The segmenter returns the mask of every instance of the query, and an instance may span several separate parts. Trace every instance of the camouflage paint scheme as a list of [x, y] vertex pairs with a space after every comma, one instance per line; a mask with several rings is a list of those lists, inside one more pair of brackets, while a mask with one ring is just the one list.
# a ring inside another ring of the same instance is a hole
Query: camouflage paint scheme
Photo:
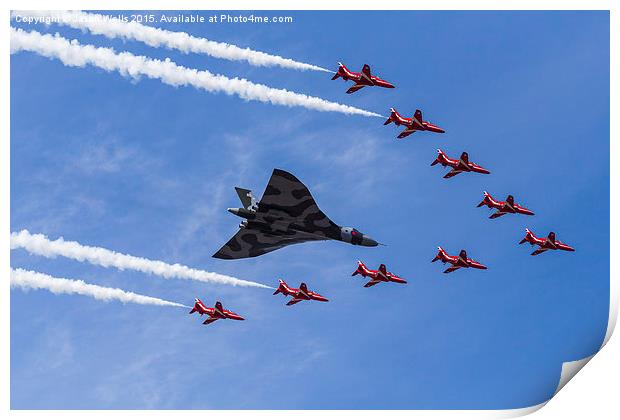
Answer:
[[338, 240], [366, 246], [376, 246], [377, 242], [354, 229], [338, 226], [327, 217], [319, 208], [307, 187], [293, 175], [280, 169], [275, 168], [260, 201], [255, 203], [249, 190], [237, 188], [237, 192], [245, 208], [241, 209], [227, 209], [232, 213], [247, 220], [240, 224], [240, 230], [212, 257], [224, 259], [238, 259], [258, 256], [281, 248], [285, 246], [309, 241], [328, 240]]

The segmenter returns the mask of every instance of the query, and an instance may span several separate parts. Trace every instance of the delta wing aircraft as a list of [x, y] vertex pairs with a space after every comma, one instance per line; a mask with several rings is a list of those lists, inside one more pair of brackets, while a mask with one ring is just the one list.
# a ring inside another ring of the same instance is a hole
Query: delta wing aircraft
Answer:
[[367, 247], [377, 246], [378, 242], [354, 228], [340, 226], [331, 221], [319, 208], [307, 187], [293, 175], [281, 169], [274, 170], [261, 199], [257, 202], [250, 190], [236, 187], [236, 191], [243, 205], [243, 208], [228, 208], [229, 212], [244, 219], [239, 226], [239, 231], [212, 256], [216, 258], [227, 259], [239, 259], [259, 256], [293, 244], [311, 241], [334, 240]]

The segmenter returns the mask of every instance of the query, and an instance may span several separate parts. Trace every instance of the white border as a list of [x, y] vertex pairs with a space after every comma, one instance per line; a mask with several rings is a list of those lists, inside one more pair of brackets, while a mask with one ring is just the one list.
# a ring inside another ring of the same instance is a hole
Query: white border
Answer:
[[[234, 2], [218, 0], [208, 2], [183, 0], [172, 2], [157, 0], [139, 0], [131, 2], [131, 10], [155, 9], [160, 10], [206, 9], [213, 10], [303, 10], [307, 9], [330, 10], [406, 10], [611, 10], [610, 52], [611, 56], [610, 115], [617, 115], [618, 74], [619, 2], [608, 0], [519, 0], [494, 1], [490, 0], [392, 0], [382, 4], [347, 0], [317, 0], [292, 3], [280, 0], [264, 0], [260, 1], [238, 0]], [[595, 414], [595, 418], [615, 418], [619, 414], [615, 384], [620, 365], [619, 361], [620, 347], [616, 339], [587, 367], [577, 383], [571, 384], [550, 403], [548, 408], [537, 413], [537, 418], [581, 418]], [[364, 419], [376, 416], [394, 418], [500, 418], [520, 416], [536, 411], [546, 404], [516, 410], [460, 411], [210, 411], [208, 415], [226, 419], [244, 417], [267, 419], [313, 418], [317, 416]], [[10, 197], [9, 189], [10, 159], [10, 142], [5, 140], [0, 143], [0, 229], [4, 232], [0, 262], [5, 274], [5, 289], [0, 295], [3, 316], [0, 322], [4, 345], [0, 347], [2, 372], [9, 372], [10, 366], [9, 341], [10, 337], [9, 302], [9, 267], [10, 251], [9, 240], [10, 226], [9, 219]], [[84, 418], [107, 418], [111, 415], [139, 417], [176, 418], [195, 414], [182, 411], [117, 411], [113, 413], [105, 411], [9, 411], [10, 378], [8, 374], [0, 384], [0, 403], [3, 411], [16, 418]], [[6, 21], [10, 21], [10, 9], [82, 9], [86, 10], [127, 9], [127, 2], [118, 0], [102, 1], [23, 1], [7, 0], [2, 5]], [[0, 123], [4, 139], [9, 139], [10, 75], [8, 70], [10, 65], [8, 24], [0, 29], [4, 42], [4, 52], [2, 56], [3, 114]], [[608, 343], [616, 324], [618, 309], [618, 269], [612, 264], [610, 288], [610, 306], [609, 323], [603, 346]], [[591, 359], [593, 355], [580, 361], [565, 363], [556, 393]], [[618, 209], [618, 165], [611, 159], [611, 209]], [[610, 156], [620, 158], [616, 121], [611, 118], [611, 137]], [[611, 223], [612, 238], [617, 238], [618, 224], [612, 216]], [[618, 248], [612, 239], [610, 255], [617, 255]]]

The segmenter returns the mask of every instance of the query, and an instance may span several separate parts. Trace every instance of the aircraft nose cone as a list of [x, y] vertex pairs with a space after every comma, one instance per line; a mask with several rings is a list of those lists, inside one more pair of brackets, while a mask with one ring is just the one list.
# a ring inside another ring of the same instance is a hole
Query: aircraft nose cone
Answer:
[[364, 236], [361, 243], [362, 247], [363, 246], [373, 247], [378, 246], [378, 242], [371, 238], [365, 235]]

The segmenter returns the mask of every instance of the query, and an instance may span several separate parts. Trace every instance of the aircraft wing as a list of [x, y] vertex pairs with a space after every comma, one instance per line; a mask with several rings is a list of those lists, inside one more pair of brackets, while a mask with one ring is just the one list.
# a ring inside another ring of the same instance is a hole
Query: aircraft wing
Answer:
[[214, 258], [227, 259], [237, 259], [255, 257], [277, 250], [285, 246], [310, 241], [330, 239], [307, 234], [297, 231], [293, 231], [290, 233], [274, 233], [261, 231], [256, 229], [242, 228], [234, 236], [213, 255]]
[[368, 81], [368, 82], [373, 83], [371, 76], [371, 72], [370, 67], [368, 64], [364, 64], [364, 65], [361, 72], [361, 77], [362, 77]]
[[272, 230], [260, 230], [253, 228], [242, 228], [212, 257], [226, 259], [235, 259], [259, 256], [286, 246], [298, 243], [321, 240], [340, 239], [340, 227], [334, 223], [321, 211], [311, 195], [307, 187], [293, 175], [280, 169], [275, 168], [263, 195], [257, 206], [256, 215], [257, 219], [268, 220]]
[[303, 231], [308, 232], [308, 241], [313, 235], [317, 236], [316, 240], [325, 239], [340, 239], [340, 227], [331, 221], [319, 208], [307, 187], [293, 175], [280, 169], [275, 168], [261, 199], [258, 204], [257, 217], [278, 221], [284, 224], [299, 226]]
[[445, 270], [444, 269], [444, 273], [450, 273], [460, 268], [459, 266], [452, 266], [450, 267]]
[[360, 84], [356, 84], [352, 86], [345, 92], [348, 94], [349, 94], [356, 92], [366, 86], [361, 84]]
[[367, 288], [373, 286], [381, 282], [379, 281], [381, 280], [377, 280], [373, 279], [363, 286]]
[[401, 139], [406, 137], [414, 133], [416, 130], [411, 128], [407, 128], [396, 137], [399, 139]]
[[506, 214], [506, 212], [498, 211], [494, 213], [489, 217], [492, 219], [494, 219], [502, 216]]
[[444, 176], [443, 178], [450, 178], [459, 174], [463, 172], [462, 170], [453, 169], [445, 175]]
[[293, 305], [300, 302], [301, 300], [302, 299], [293, 298], [295, 299], [291, 299], [289, 302], [288, 301], [286, 305], [289, 306]]

